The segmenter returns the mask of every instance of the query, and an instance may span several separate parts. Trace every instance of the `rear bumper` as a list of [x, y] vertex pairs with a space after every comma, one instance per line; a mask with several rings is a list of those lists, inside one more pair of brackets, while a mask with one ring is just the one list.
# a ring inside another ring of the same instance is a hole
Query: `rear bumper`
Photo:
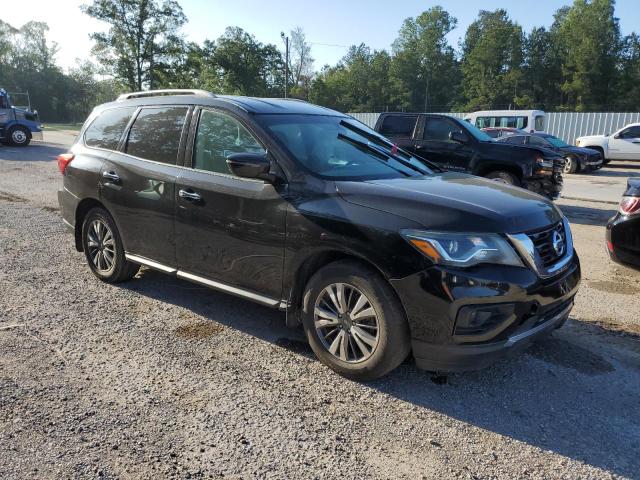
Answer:
[[614, 262], [640, 269], [640, 215], [624, 216], [618, 213], [607, 223], [606, 236], [607, 244], [613, 248], [607, 246], [607, 250], [610, 257]]

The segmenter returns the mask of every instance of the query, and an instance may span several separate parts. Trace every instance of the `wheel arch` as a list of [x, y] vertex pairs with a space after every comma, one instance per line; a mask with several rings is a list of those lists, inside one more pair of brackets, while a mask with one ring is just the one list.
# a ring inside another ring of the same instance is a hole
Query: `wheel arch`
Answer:
[[103, 203], [93, 197], [82, 199], [76, 208], [75, 215], [74, 233], [75, 241], [75, 246], [77, 251], [83, 251], [82, 238], [82, 226], [87, 213], [92, 209], [98, 207], [107, 210]]
[[514, 174], [522, 183], [525, 174], [520, 166], [516, 165], [508, 164], [497, 162], [482, 162], [477, 168], [474, 174], [480, 176], [484, 176], [492, 172], [497, 171], [503, 171], [508, 172]]
[[[295, 327], [301, 324], [302, 313], [303, 309], [303, 297], [306, 286], [313, 275], [321, 269], [330, 264], [339, 261], [353, 261], [358, 263], [377, 272], [388, 282], [388, 276], [375, 263], [354, 253], [336, 249], [328, 249], [315, 252], [309, 255], [296, 265], [291, 275], [289, 285], [287, 289], [287, 317], [286, 322], [288, 326]], [[396, 292], [390, 282], [391, 289]]]

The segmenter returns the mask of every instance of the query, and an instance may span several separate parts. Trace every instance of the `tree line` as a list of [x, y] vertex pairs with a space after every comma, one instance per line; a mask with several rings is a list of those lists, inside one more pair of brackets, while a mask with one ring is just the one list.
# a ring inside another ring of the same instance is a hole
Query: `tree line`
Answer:
[[92, 34], [94, 63], [86, 59], [65, 73], [56, 63], [57, 45], [46, 40], [47, 24], [32, 21], [17, 29], [0, 20], [0, 86], [10, 91], [29, 91], [33, 103], [45, 121], [82, 121], [94, 105], [114, 98], [119, 92], [156, 88], [199, 88], [225, 94], [282, 97], [286, 82], [290, 95], [342, 111], [472, 111], [482, 109], [537, 108], [549, 111], [638, 111], [640, 107], [640, 36], [634, 32], [623, 37], [615, 11], [615, 0], [578, 0], [557, 10], [549, 26], [535, 27], [528, 33], [502, 9], [492, 11], [480, 10], [476, 20], [469, 25], [456, 50], [446, 37], [456, 26], [458, 20], [438, 5], [404, 21], [390, 50], [373, 50], [365, 44], [353, 45], [336, 65], [314, 69], [311, 44], [300, 27], [291, 31], [289, 77], [285, 78], [285, 58], [279, 46], [263, 43], [239, 27], [229, 27], [219, 38], [198, 43], [186, 41], [181, 29], [188, 20], [177, 0], [94, 0], [81, 8], [88, 15], [105, 23], [107, 30]]

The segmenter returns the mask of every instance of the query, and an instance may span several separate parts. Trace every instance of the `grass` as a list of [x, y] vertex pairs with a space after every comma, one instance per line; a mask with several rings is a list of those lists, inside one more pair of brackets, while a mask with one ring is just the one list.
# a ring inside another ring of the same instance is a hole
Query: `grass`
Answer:
[[48, 123], [44, 124], [44, 131], [71, 131], [78, 132], [81, 128], [83, 123]]

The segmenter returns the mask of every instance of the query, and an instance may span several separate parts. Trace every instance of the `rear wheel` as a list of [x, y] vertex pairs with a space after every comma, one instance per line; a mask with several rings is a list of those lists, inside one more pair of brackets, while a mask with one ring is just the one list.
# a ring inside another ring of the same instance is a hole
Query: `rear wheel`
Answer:
[[15, 126], [8, 129], [7, 135], [8, 143], [13, 146], [27, 146], [31, 140], [31, 136], [29, 131], [25, 128], [20, 126]]
[[497, 182], [511, 185], [520, 186], [520, 182], [517, 176], [509, 172], [503, 171], [493, 171], [484, 176], [488, 178], [493, 180]]
[[83, 248], [90, 270], [100, 279], [109, 283], [116, 283], [128, 280], [134, 276], [139, 270], [139, 265], [133, 263], [126, 260], [123, 245], [118, 231], [112, 218], [108, 212], [102, 208], [97, 207], [89, 211], [85, 217], [82, 229], [82, 238]]
[[341, 261], [330, 264], [319, 271], [310, 279], [305, 290], [303, 312], [303, 324], [309, 342], [315, 354], [322, 362], [341, 375], [359, 381], [371, 380], [386, 374], [401, 364], [410, 352], [410, 334], [402, 306], [388, 283], [379, 273], [355, 261]]

